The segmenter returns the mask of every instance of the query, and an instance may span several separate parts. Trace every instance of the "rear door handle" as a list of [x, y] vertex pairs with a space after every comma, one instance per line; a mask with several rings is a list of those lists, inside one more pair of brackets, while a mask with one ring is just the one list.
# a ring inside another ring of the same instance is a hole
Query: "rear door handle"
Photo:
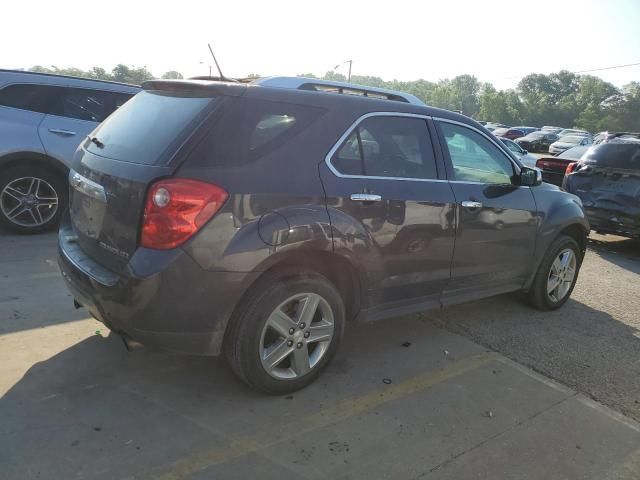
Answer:
[[72, 136], [76, 135], [76, 132], [63, 129], [50, 128], [49, 131], [49, 132], [60, 135], [67, 136]]
[[370, 202], [378, 202], [382, 200], [382, 199], [381, 195], [374, 194], [360, 193], [355, 193], [350, 195], [350, 199], [353, 201]]
[[464, 201], [460, 204], [463, 206], [461, 207], [477, 209], [475, 208], [480, 208], [484, 205], [480, 202], [470, 201]]

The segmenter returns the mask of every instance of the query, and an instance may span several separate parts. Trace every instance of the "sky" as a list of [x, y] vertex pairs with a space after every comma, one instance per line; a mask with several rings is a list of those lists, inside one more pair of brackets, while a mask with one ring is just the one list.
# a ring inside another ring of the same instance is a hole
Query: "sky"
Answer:
[[[109, 70], [119, 63], [146, 68], [158, 76], [169, 70], [176, 70], [187, 76], [207, 74], [211, 62], [206, 43], [212, 44], [225, 75], [240, 77], [250, 74], [269, 75], [323, 74], [341, 62], [353, 59], [353, 74], [378, 76], [384, 79], [415, 80], [419, 78], [434, 81], [468, 73], [501, 89], [515, 86], [520, 78], [529, 73], [549, 73], [563, 69], [578, 71], [640, 62], [640, 0], [475, 1], [471, 0], [405, 1], [260, 1], [183, 0], [179, 1], [112, 0], [97, 2], [66, 0], [62, 2], [23, 0], [19, 2], [5, 2], [0, 37], [0, 68], [28, 68], [34, 65], [87, 68], [98, 65]], [[640, 78], [640, 65], [591, 73], [619, 86]], [[347, 74], [347, 65], [342, 65], [336, 71]]]

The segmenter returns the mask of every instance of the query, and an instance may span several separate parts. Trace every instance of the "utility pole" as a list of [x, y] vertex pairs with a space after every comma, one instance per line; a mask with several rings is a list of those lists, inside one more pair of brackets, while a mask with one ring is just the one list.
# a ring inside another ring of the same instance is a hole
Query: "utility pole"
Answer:
[[352, 65], [353, 59], [352, 61], [351, 59], [344, 62], [340, 63], [334, 67], [334, 71], [335, 70], [340, 66], [347, 63], [349, 64], [348, 74], [348, 78], [347, 81], [350, 82], [351, 76]]

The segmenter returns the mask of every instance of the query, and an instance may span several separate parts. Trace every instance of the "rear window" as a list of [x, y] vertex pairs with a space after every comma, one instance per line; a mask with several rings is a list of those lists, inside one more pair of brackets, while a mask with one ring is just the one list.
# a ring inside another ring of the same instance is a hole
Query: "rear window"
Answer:
[[583, 155], [590, 147], [588, 146], [576, 146], [578, 147], [573, 147], [566, 150], [557, 156], [559, 158], [571, 160], [579, 160]]
[[185, 139], [202, 121], [208, 110], [206, 107], [216, 100], [208, 97], [178, 96], [174, 93], [170, 94], [153, 91], [144, 91], [139, 93], [123, 105], [96, 130], [95, 136], [102, 145], [90, 143], [87, 149], [94, 154], [131, 163], [154, 165], [166, 164]]
[[598, 145], [589, 150], [580, 160], [588, 164], [595, 164], [599, 167], [604, 167], [635, 170], [640, 170], [640, 144], [626, 143], [609, 143]]

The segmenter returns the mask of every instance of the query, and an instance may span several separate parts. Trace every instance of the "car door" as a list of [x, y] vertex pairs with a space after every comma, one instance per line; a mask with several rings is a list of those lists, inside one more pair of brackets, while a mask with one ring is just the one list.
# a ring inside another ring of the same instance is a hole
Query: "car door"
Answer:
[[117, 108], [129, 99], [132, 95], [124, 93], [89, 89], [62, 87], [49, 87], [52, 93], [47, 114], [39, 126], [39, 135], [47, 154], [69, 165], [77, 147], [90, 132], [101, 122]]
[[396, 113], [367, 114], [347, 131], [320, 165], [320, 175], [326, 193], [335, 251], [349, 258], [363, 274], [364, 299], [362, 307], [401, 306], [415, 303], [438, 305], [441, 292], [449, 280], [454, 238], [454, 198], [451, 188], [444, 178], [444, 164], [434, 151], [427, 117]]
[[529, 187], [519, 186], [517, 180], [519, 171], [506, 152], [492, 139], [473, 127], [460, 123], [442, 119], [436, 122], [444, 155], [447, 171], [457, 204], [457, 227], [451, 276], [451, 280], [443, 295], [443, 305], [520, 288], [531, 272], [537, 225], [537, 218], [535, 200]]

